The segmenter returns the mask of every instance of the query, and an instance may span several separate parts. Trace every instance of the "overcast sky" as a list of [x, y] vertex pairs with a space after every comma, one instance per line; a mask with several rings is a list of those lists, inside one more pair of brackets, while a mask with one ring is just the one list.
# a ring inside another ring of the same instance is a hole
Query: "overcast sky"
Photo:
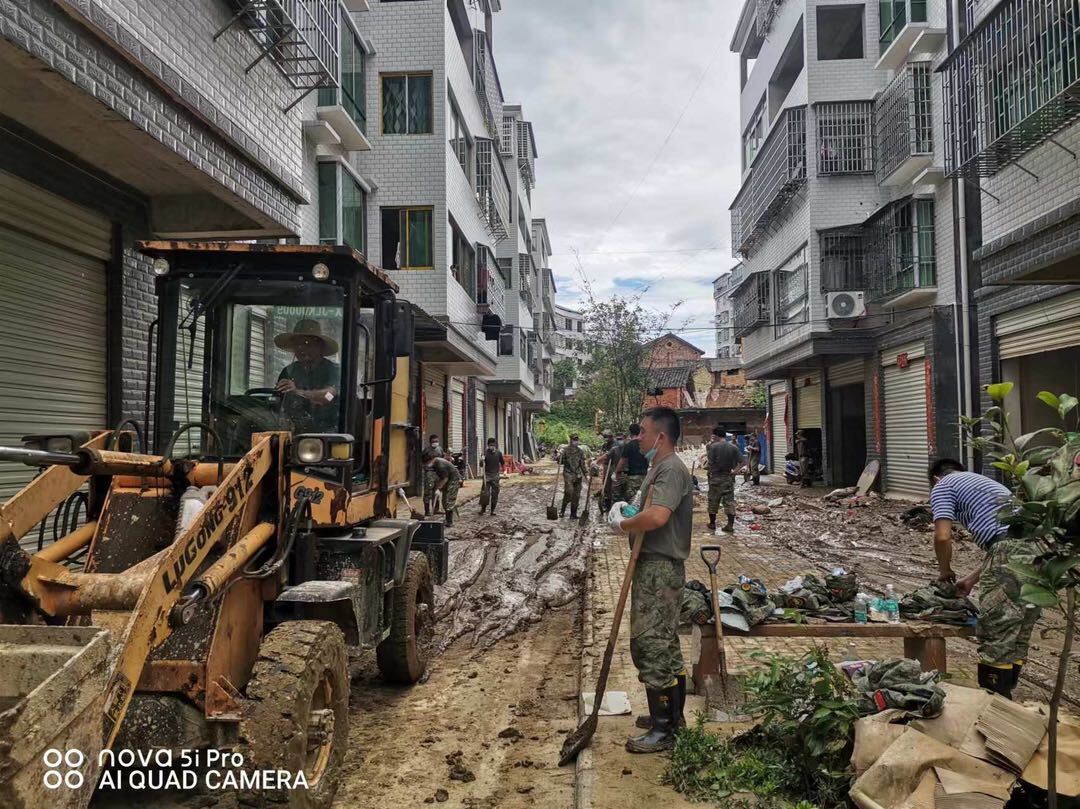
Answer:
[[[598, 297], [650, 286], [642, 302], [663, 313], [682, 301], [672, 321], [684, 337], [714, 355], [712, 280], [736, 264], [731, 256], [728, 208], [739, 186], [738, 59], [728, 48], [741, 2], [726, 0], [503, 0], [503, 10], [494, 17], [494, 53], [507, 103], [520, 103], [535, 129], [539, 154], [532, 215], [546, 218], [555, 254], [551, 260], [560, 303], [573, 306], [584, 295], [571, 250], [580, 250], [582, 266]], [[699, 81], [697, 92], [669, 141], [663, 144]], [[669, 252], [704, 247], [722, 249], [696, 252]]]

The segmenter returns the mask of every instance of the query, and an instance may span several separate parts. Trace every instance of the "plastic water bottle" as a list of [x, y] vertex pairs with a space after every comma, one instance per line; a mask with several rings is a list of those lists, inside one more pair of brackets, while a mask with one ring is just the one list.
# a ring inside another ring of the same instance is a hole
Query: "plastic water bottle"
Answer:
[[868, 603], [867, 598], [864, 594], [859, 593], [856, 598], [854, 606], [854, 619], [856, 623], [868, 623]]
[[622, 507], [621, 512], [622, 516], [627, 519], [635, 516], [640, 513], [642, 500], [642, 491], [639, 489], [632, 502]]
[[892, 584], [887, 584], [883, 607], [886, 614], [888, 623], [896, 624], [900, 622], [899, 605]]

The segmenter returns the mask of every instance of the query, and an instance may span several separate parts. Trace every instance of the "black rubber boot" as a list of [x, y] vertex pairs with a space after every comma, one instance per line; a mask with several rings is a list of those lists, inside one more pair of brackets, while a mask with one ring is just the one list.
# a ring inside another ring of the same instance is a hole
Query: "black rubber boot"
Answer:
[[451, 509], [445, 513], [445, 527], [451, 527], [453, 523], [453, 510]]
[[560, 518], [566, 517], [565, 516], [568, 503], [564, 501], [561, 506], [560, 513]]
[[[684, 672], [677, 676], [676, 692], [678, 697], [678, 703], [675, 707], [674, 713], [678, 729], [683, 729], [686, 725], [684, 713], [686, 698], [687, 676]], [[652, 725], [652, 720], [651, 715], [643, 714], [636, 717], [635, 726], [642, 729], [649, 729]]]
[[716, 527], [716, 514], [710, 512], [709, 516], [709, 520], [708, 527], [710, 531], [715, 531]]
[[675, 725], [674, 712], [678, 704], [678, 685], [663, 689], [646, 689], [651, 721], [651, 728], [640, 736], [627, 739], [626, 748], [630, 753], [654, 753], [672, 749], [675, 743]]
[[1011, 700], [1012, 696], [1014, 669], [997, 667], [993, 665], [979, 662], [978, 667], [978, 686]]
[[570, 511], [570, 517], [571, 521], [577, 519], [577, 504], [571, 504]]
[[1013, 689], [1018, 685], [1024, 664], [1024, 662], [1014, 662], [1012, 672], [1011, 684]]
[[726, 524], [722, 530], [727, 533], [734, 533], [734, 527], [735, 515], [728, 515]]
[[480, 509], [479, 514], [481, 515], [485, 514], [486, 507], [482, 506]]

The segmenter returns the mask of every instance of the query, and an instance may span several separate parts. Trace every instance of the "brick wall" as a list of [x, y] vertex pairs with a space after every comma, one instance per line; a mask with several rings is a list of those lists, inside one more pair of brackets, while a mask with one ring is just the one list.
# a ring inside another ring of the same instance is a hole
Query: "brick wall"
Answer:
[[660, 338], [661, 342], [653, 347], [647, 354], [644, 361], [645, 367], [660, 368], [680, 366], [698, 362], [701, 356], [701, 352], [677, 340]]

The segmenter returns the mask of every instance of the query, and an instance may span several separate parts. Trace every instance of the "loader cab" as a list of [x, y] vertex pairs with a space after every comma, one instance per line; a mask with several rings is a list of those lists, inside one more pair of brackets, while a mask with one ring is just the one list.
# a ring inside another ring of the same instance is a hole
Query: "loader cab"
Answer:
[[279, 431], [293, 434], [293, 452], [315, 443], [297, 440], [303, 436], [328, 436], [322, 463], [313, 465], [311, 472], [360, 492], [375, 484], [385, 441], [375, 431], [386, 428], [398, 358], [410, 355], [412, 327], [405, 302], [397, 302], [393, 282], [351, 249], [340, 247], [222, 243], [147, 242], [139, 249], [153, 260], [159, 304], [153, 365], [154, 416], [148, 428], [154, 452], [168, 451], [173, 458], [239, 458], [249, 450], [253, 433]]

